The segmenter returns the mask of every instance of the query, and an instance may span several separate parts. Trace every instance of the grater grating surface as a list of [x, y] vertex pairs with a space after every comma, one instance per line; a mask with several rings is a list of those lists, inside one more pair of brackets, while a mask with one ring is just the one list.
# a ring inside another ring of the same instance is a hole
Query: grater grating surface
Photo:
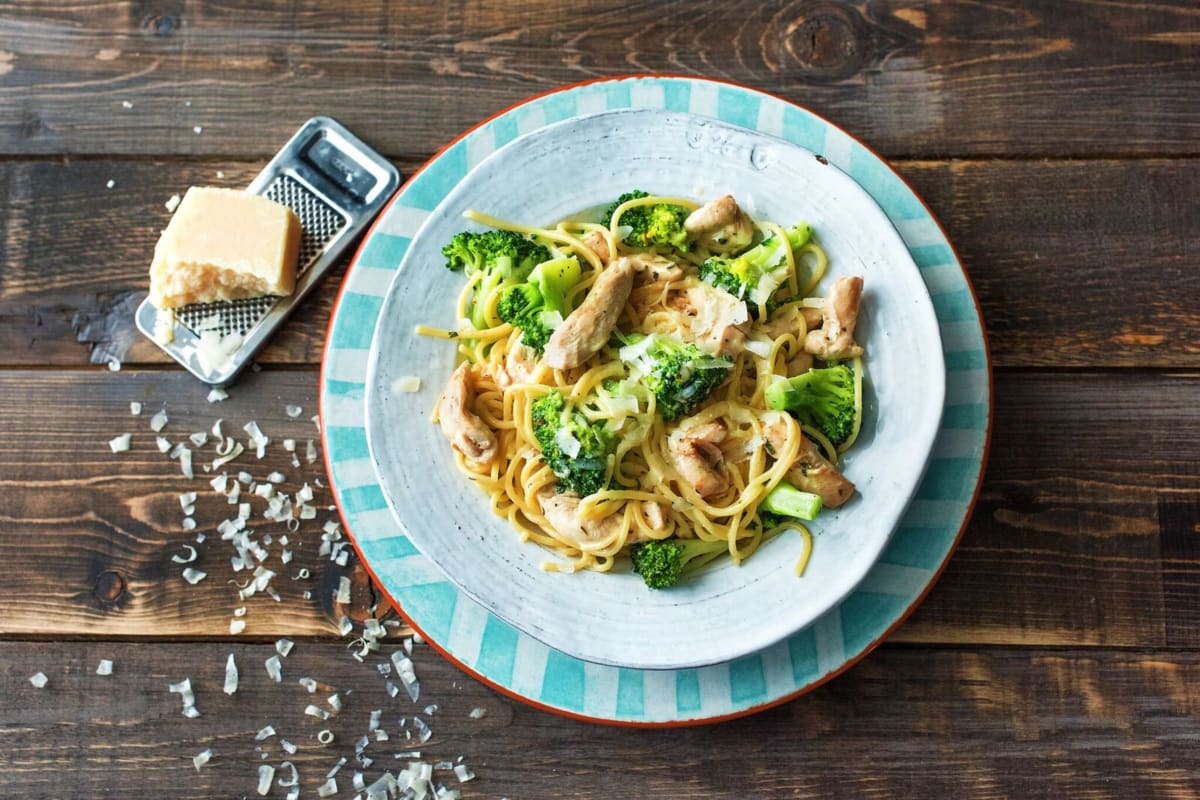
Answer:
[[[298, 261], [297, 276], [302, 275], [313, 262], [324, 252], [326, 246], [347, 224], [346, 218], [289, 175], [280, 175], [261, 193], [269, 199], [290, 208], [299, 218], [302, 230]], [[206, 304], [196, 304], [177, 309], [176, 318], [194, 333], [213, 329], [223, 336], [233, 333], [245, 335], [266, 316], [271, 307], [279, 299], [274, 297], [258, 297], [239, 300]]]

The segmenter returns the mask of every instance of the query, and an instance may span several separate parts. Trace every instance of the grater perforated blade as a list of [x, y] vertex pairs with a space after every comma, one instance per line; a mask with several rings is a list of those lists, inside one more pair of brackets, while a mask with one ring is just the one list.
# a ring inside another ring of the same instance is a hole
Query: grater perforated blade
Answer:
[[[170, 311], [161, 310], [147, 298], [136, 311], [137, 328], [201, 380], [212, 385], [225, 385], [232, 381], [332, 265], [361, 234], [399, 186], [401, 176], [396, 168], [330, 117], [317, 116], [305, 123], [247, 188], [247, 192], [261, 195], [292, 209], [299, 219], [302, 231], [294, 293], [285, 297], [263, 297], [188, 306]], [[222, 339], [221, 347], [201, 346], [201, 337], [207, 333], [207, 339]]]

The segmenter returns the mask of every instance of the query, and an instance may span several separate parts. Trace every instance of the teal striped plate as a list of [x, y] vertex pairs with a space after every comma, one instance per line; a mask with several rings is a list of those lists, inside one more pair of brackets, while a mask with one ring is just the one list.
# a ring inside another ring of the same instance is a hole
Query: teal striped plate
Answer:
[[[363, 562], [387, 597], [437, 650], [477, 678], [515, 698], [558, 713], [606, 723], [652, 726], [694, 724], [747, 714], [792, 698], [833, 677], [870, 651], [916, 607], [947, 562], [969, 517], [983, 472], [991, 421], [990, 369], [983, 326], [974, 292], [940, 225], [910, 187], [879, 157], [843, 130], [806, 109], [757, 90], [713, 80], [662, 76], [609, 78], [567, 87], [527, 100], [476, 126], [449, 144], [405, 184], [365, 238], [347, 274], [332, 315], [323, 359], [320, 397], [326, 458], [337, 505]], [[947, 369], [946, 407], [926, 475], [883, 555], [854, 592], [806, 629], [755, 654], [713, 666], [680, 670], [640, 670], [592, 664], [557, 652], [503, 622], [458, 590], [403, 534], [390, 513], [368, 453], [364, 406], [368, 355], [383, 300], [411, 240], [426, 217], [475, 164], [517, 136], [571, 117], [624, 108], [656, 108], [707, 116], [785, 139], [819, 154], [855, 179], [888, 214], [920, 269], [936, 308]]]

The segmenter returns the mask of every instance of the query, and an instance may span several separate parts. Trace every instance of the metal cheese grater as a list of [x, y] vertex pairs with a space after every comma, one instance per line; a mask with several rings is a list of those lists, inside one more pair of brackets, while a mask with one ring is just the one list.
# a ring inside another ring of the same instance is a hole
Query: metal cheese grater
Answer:
[[[371, 222], [400, 184], [399, 171], [332, 118], [318, 116], [305, 123], [247, 188], [248, 193], [259, 194], [294, 210], [302, 226], [295, 290], [291, 296], [254, 298], [189, 306], [175, 310], [173, 316], [156, 307], [148, 298], [137, 308], [136, 321], [138, 328], [199, 379], [215, 386], [229, 383], [282, 324], [295, 307]], [[236, 333], [243, 337], [241, 343], [218, 365], [202, 363], [198, 348], [201, 332], [214, 331], [223, 336]]]

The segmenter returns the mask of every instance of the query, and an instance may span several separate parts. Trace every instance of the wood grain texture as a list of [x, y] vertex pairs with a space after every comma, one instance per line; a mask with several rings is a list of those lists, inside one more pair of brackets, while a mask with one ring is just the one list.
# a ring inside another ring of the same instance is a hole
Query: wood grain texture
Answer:
[[[1193, 268], [1195, 231], [1200, 229], [1200, 207], [1192, 201], [1191, 187], [1200, 184], [1200, 159], [1131, 161], [1005, 162], [988, 161], [902, 162], [897, 166], [941, 218], [977, 288], [997, 366], [1067, 366], [1200, 367], [1200, 271]], [[134, 329], [132, 312], [147, 286], [148, 265], [158, 233], [170, 217], [161, 203], [193, 183], [244, 186], [260, 167], [252, 162], [0, 161], [0, 196], [7, 198], [8, 213], [0, 219], [6, 262], [0, 274], [0, 364], [21, 365], [104, 363], [112, 355], [128, 363], [163, 363], [167, 357]], [[264, 363], [318, 363], [326, 327], [343, 271], [339, 267], [310, 297], [258, 358]], [[419, 164], [405, 161], [399, 165], [409, 175]]]
[[[361, 619], [377, 601], [364, 572], [355, 575], [353, 560], [343, 569], [319, 554], [324, 522], [336, 519], [322, 461], [307, 463], [306, 442], [319, 437], [310, 416], [317, 413], [315, 373], [282, 372], [269, 375], [249, 374], [224, 403], [208, 404], [206, 387], [182, 373], [59, 375], [48, 373], [9, 373], [0, 378], [0, 397], [7, 408], [0, 481], [7, 498], [0, 512], [0, 559], [7, 563], [12, 614], [0, 614], [1, 634], [45, 634], [61, 621], [57, 634], [207, 637], [228, 633], [234, 608], [246, 606], [246, 636], [305, 635], [333, 632], [342, 613]], [[253, 448], [221, 469], [234, 481], [243, 470], [261, 484], [275, 471], [286, 478], [277, 487], [293, 496], [307, 482], [314, 490], [315, 519], [302, 521], [298, 530], [262, 518], [267, 502], [243, 486], [241, 501], [252, 503], [253, 515], [247, 524], [270, 554], [261, 564], [279, 574], [272, 582], [282, 602], [262, 593], [242, 601], [237, 586], [246, 584], [250, 571], [235, 572], [229, 560], [238, 552], [216, 532], [219, 522], [238, 516], [238, 508], [214, 491], [202, 466], [216, 458], [214, 438], [200, 448], [187, 440], [192, 432], [208, 432], [220, 417], [224, 434], [248, 441], [242, 426], [253, 419], [272, 440], [265, 458], [257, 460]], [[170, 419], [162, 435], [193, 450], [195, 480], [186, 479], [179, 464], [158, 450], [149, 420], [162, 407]], [[195, 586], [184, 581], [174, 556], [186, 557], [185, 543], [196, 547], [198, 558], [188, 565], [209, 575]], [[359, 586], [352, 612], [335, 606], [334, 598], [343, 574]], [[196, 491], [194, 531], [185, 530], [180, 494]], [[132, 435], [131, 450], [114, 455], [107, 440], [126, 432]], [[296, 439], [299, 467], [282, 444], [287, 437]], [[287, 416], [286, 405], [299, 405], [304, 411], [297, 419]], [[130, 415], [131, 400], [145, 404], [141, 416]], [[284, 548], [295, 555], [290, 565], [280, 562]], [[295, 581], [303, 568], [312, 576]]]
[[[635, 731], [571, 721], [500, 698], [419, 644], [412, 654], [422, 686], [420, 702], [389, 698], [373, 664], [356, 664], [335, 641], [302, 641], [283, 662], [283, 683], [271, 683], [262, 665], [272, 646], [219, 643], [136, 644], [101, 642], [56, 643], [0, 642], [0, 716], [0, 758], [7, 793], [29, 799], [64, 796], [62, 764], [69, 764], [72, 796], [98, 796], [115, 786], [136, 786], [141, 796], [200, 797], [254, 796], [258, 764], [282, 762], [281, 737], [300, 747], [293, 757], [307, 797], [343, 755], [350, 761], [336, 777], [342, 796], [350, 797], [355, 740], [367, 733], [370, 710], [379, 708], [390, 741], [369, 744], [369, 778], [407, 765], [392, 754], [410, 749], [398, 720], [420, 713], [435, 735], [418, 749], [427, 762], [463, 757], [479, 777], [461, 788], [469, 798], [770, 797], [896, 798], [917, 796], [986, 799], [1189, 797], [1200, 790], [1200, 758], [1194, 746], [1200, 659], [1195, 653], [1131, 653], [1100, 650], [970, 652], [884, 647], [834, 682], [790, 703], [748, 718], [694, 729]], [[201, 718], [187, 720], [166, 685], [190, 676]], [[341, 713], [322, 723], [302, 711], [336, 691], [345, 699]], [[240, 687], [232, 698], [221, 693], [226, 655], [232, 652], [240, 668]], [[210, 746], [213, 760], [197, 774], [189, 759]], [[40, 669], [50, 678], [47, 688], [36, 691], [26, 679]], [[318, 694], [310, 695], [295, 681], [309, 675], [322, 683]], [[112, 677], [93, 674], [101, 657], [115, 661]], [[324, 727], [337, 734], [333, 744], [322, 748], [314, 737]], [[278, 733], [256, 744], [255, 732], [268, 724]], [[486, 710], [483, 719], [468, 718], [474, 707]], [[431, 716], [421, 710], [430, 702], [439, 706]]]
[[[217, 540], [212, 529], [235, 511], [201, 479], [186, 481], [177, 464], [155, 450], [148, 415], [165, 403], [171, 419], [166, 433], [175, 441], [224, 417], [226, 431], [238, 432], [252, 418], [274, 439], [263, 462], [247, 453], [228, 469], [249, 471], [260, 481], [272, 470], [283, 471], [292, 490], [323, 475], [320, 464], [293, 469], [279, 441], [290, 436], [302, 441], [312, 436], [317, 378], [311, 371], [268, 371], [248, 375], [224, 404], [209, 405], [199, 384], [182, 372], [39, 372], [0, 372], [0, 403], [10, 410], [0, 437], [0, 485], [6, 493], [0, 547], [8, 590], [0, 601], [0, 633], [35, 634], [48, 630], [77, 635], [180, 637], [225, 636], [236, 598], [228, 544]], [[1195, 533], [1179, 526], [1181, 510], [1160, 520], [1160, 504], [1170, 502], [1194, 516], [1200, 497], [1193, 470], [1200, 447], [1200, 413], [1195, 406], [1198, 378], [1132, 374], [1116, 382], [1108, 375], [999, 373], [995, 427], [1011, 445], [996, 448], [973, 521], [940, 584], [898, 636], [905, 641], [933, 643], [1160, 646], [1196, 642], [1179, 624], [1167, 631], [1166, 610], [1187, 604], [1200, 585], [1200, 569], [1173, 548]], [[335, 620], [328, 601], [339, 576], [315, 556], [321, 522], [334, 514], [324, 511], [292, 538], [297, 561], [279, 567], [277, 542], [266, 565], [289, 577], [301, 566], [312, 569], [313, 581], [277, 580], [283, 603], [260, 596], [250, 599], [247, 634], [326, 634]], [[210, 577], [195, 587], [184, 583], [170, 557], [193, 535], [182, 531], [178, 493], [198, 490], [195, 519], [209, 536], [195, 565]], [[121, 577], [128, 591], [115, 601], [106, 601], [99, 580], [110, 572]], [[106, 442], [126, 430], [134, 433], [132, 451], [113, 456]], [[1175, 433], [1155, 438], [1147, 448], [1133, 447], [1147, 426]], [[42, 405], [49, 399], [72, 412], [48, 418]], [[278, 537], [284, 526], [258, 521], [256, 531]], [[289, 420], [283, 406], [292, 403], [304, 406], [304, 417]], [[129, 417], [129, 400], [144, 401], [143, 417]], [[316, 503], [329, 503], [327, 491], [319, 490]], [[1163, 566], [1170, 567], [1171, 583], [1164, 585]], [[255, 499], [256, 519], [265, 502]]]
[[716, 0], [679, 4], [590, 2], [569, 11], [527, 1], [497, 4], [393, 4], [371, 0], [329, 8], [318, 2], [285, 3], [277, 0], [247, 7], [217, 1], [161, 4], [84, 2], [42, 9], [35, 15], [15, 5], [0, 10], [0, 152], [31, 154], [72, 153], [269, 155], [308, 115], [330, 113], [393, 156], [430, 153], [454, 133], [504, 107], [562, 84], [613, 74], [660, 71], [717, 77], [763, 86], [825, 114], [888, 154], [916, 155], [1195, 153], [1200, 70], [1193, 53], [1200, 22], [1191, 3], [1030, 2], [1018, 8], [1003, 3], [771, 2], [749, 7]]

